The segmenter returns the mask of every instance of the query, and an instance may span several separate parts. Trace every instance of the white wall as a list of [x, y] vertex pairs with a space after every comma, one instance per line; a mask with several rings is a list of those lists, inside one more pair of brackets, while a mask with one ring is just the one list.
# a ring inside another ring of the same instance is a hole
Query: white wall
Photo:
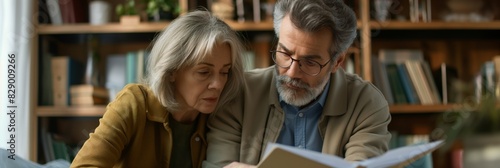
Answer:
[[[8, 149], [11, 153], [6, 157], [17, 159], [21, 158], [29, 159], [30, 153], [30, 124], [30, 91], [31, 51], [31, 45], [36, 36], [34, 29], [34, 24], [37, 18], [33, 11], [33, 4], [34, 0], [0, 0], [0, 148]], [[12, 84], [10, 89], [8, 83]], [[10, 61], [16, 61], [11, 64]]]

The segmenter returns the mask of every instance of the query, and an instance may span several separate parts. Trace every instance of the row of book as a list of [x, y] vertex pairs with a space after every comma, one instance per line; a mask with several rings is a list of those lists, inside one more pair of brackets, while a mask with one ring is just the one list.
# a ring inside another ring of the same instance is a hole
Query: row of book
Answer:
[[441, 95], [435, 82], [429, 64], [424, 60], [422, 51], [418, 50], [409, 50], [401, 49], [399, 50], [380, 50], [378, 56], [372, 58], [372, 62], [373, 82], [381, 91], [383, 93], [389, 104], [420, 104], [425, 105], [442, 104]]
[[431, 0], [409, 0], [410, 17], [410, 21], [413, 22], [431, 22], [432, 18], [431, 5]]
[[55, 160], [60, 159], [67, 161], [71, 163], [74, 158], [78, 152], [78, 148], [74, 148], [70, 146], [61, 139], [63, 138], [59, 138], [56, 134], [49, 132], [45, 129], [41, 129], [40, 134], [40, 140], [43, 151], [44, 158], [43, 159], [47, 162]]
[[[45, 87], [45, 89], [50, 89], [50, 91], [42, 90], [43, 94], [53, 94], [50, 96], [53, 100], [52, 104], [56, 106], [66, 106], [70, 105], [74, 106], [91, 105], [104, 105], [113, 100], [117, 92], [119, 92], [127, 83], [138, 83], [142, 81], [146, 72], [146, 61], [150, 52], [143, 50], [131, 51], [124, 54], [114, 54], [106, 57], [106, 70], [104, 86], [89, 84], [84, 83], [85, 69], [84, 63], [80, 62], [69, 56], [56, 56], [50, 57], [50, 62], [42, 67], [51, 67], [50, 75], [45, 74], [42, 76], [51, 76], [52, 81], [48, 82], [47, 79], [42, 79], [42, 85], [51, 85], [51, 87]], [[50, 102], [44, 105], [51, 105]]]
[[140, 50], [136, 51], [130, 51], [126, 53], [108, 55], [106, 65], [106, 78], [105, 87], [109, 90], [110, 94], [110, 100], [113, 100], [118, 92], [127, 84], [132, 83], [138, 83], [142, 82], [145, 76], [146, 72], [146, 64], [149, 57], [149, 51], [145, 50]]

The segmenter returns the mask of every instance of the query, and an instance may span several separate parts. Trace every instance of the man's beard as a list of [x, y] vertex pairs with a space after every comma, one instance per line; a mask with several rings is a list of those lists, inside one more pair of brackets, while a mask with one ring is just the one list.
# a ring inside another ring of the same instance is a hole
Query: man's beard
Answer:
[[[293, 79], [287, 76], [279, 75], [275, 70], [276, 87], [278, 91], [279, 96], [287, 103], [294, 106], [300, 107], [306, 105], [311, 102], [319, 96], [322, 92], [329, 79], [330, 78], [324, 78], [316, 87], [312, 87], [298, 79]], [[297, 88], [290, 88], [286, 85], [290, 85]]]

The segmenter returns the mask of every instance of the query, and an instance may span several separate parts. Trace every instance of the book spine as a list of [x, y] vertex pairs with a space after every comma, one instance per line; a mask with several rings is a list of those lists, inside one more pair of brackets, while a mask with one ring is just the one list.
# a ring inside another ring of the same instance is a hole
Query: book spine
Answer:
[[395, 103], [398, 104], [404, 104], [408, 103], [404, 90], [402, 86], [401, 80], [398, 74], [397, 65], [393, 63], [386, 64], [387, 72], [389, 80], [393, 95], [395, 99]]
[[409, 78], [408, 72], [406, 68], [405, 64], [397, 64], [398, 72], [400, 78], [402, 83], [402, 86], [405, 92], [406, 97], [408, 101], [408, 103], [413, 104], [420, 104], [420, 100], [419, 100], [414, 87], [413, 84]]

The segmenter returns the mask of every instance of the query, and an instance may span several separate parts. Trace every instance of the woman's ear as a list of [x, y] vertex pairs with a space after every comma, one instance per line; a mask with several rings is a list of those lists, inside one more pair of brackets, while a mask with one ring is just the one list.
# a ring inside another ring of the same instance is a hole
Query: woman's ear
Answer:
[[170, 75], [168, 75], [168, 78], [169, 82], [175, 82], [175, 78], [176, 74], [177, 73], [174, 72], [170, 73]]

